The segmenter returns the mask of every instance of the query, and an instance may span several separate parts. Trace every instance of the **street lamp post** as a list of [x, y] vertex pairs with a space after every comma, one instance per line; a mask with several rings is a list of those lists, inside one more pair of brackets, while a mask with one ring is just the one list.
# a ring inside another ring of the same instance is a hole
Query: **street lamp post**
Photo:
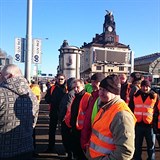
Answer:
[[31, 68], [32, 52], [32, 0], [27, 0], [27, 23], [26, 38], [26, 50], [25, 65], [25, 77], [30, 83], [31, 78], [30, 76]]

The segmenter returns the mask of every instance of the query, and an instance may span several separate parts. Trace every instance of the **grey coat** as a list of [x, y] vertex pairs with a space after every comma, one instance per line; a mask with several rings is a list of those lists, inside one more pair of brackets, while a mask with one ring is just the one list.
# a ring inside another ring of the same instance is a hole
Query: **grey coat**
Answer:
[[16, 78], [11, 78], [0, 84], [0, 159], [3, 158], [7, 158], [15, 156], [20, 154], [29, 152], [33, 150], [33, 142], [32, 138], [33, 128], [36, 124], [38, 116], [39, 108], [38, 102], [36, 97], [32, 92], [26, 80], [22, 77], [14, 77]]

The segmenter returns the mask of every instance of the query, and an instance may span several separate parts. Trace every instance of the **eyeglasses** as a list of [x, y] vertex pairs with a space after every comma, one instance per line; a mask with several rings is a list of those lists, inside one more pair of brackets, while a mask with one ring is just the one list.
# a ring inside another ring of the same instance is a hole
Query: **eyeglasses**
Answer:
[[59, 78], [58, 80], [65, 80], [63, 78]]

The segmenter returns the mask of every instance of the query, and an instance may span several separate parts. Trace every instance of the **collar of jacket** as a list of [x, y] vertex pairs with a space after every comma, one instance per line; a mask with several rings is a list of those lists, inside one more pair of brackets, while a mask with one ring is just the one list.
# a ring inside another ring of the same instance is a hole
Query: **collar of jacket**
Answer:
[[140, 95], [145, 94], [149, 96], [150, 96], [151, 99], [154, 99], [156, 93], [152, 90], [151, 90], [147, 93], [142, 92], [140, 88], [136, 93], [135, 96], [136, 97], [138, 97]]
[[106, 103], [102, 106], [102, 109], [105, 110], [109, 109], [112, 105], [118, 102], [122, 102], [123, 100], [119, 97], [121, 96], [116, 95], [118, 96], [114, 96], [116, 97], [114, 98], [108, 102]]

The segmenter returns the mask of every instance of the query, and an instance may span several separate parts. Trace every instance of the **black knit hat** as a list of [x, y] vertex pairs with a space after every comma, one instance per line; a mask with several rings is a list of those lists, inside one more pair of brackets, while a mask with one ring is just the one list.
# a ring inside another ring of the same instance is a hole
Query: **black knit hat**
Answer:
[[91, 76], [91, 80], [95, 80], [99, 82], [101, 82], [105, 77], [103, 73], [96, 73]]
[[141, 86], [147, 86], [151, 87], [150, 81], [146, 80], [144, 80], [141, 82]]
[[104, 88], [110, 92], [116, 95], [120, 95], [120, 91], [121, 87], [120, 81], [118, 75], [113, 74], [106, 77], [106, 78], [101, 81], [100, 86], [100, 87]]

